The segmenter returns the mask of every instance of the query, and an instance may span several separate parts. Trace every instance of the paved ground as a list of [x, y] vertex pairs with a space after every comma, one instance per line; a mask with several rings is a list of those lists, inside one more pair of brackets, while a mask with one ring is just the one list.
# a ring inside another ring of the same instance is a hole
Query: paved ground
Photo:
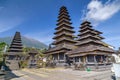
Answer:
[[43, 69], [25, 69], [16, 71], [8, 72], [6, 76], [5, 75], [5, 80], [111, 80], [111, 76], [112, 74], [109, 70], [100, 72], [90, 71], [91, 72], [84, 71], [80, 71], [68, 69], [59, 68], [53, 69], [47, 69], [41, 68]]

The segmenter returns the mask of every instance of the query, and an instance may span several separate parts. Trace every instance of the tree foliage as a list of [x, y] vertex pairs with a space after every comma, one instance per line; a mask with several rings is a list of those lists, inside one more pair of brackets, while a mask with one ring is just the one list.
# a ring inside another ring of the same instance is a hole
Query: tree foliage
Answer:
[[7, 44], [4, 42], [0, 42], [0, 65], [2, 65], [3, 59], [3, 51], [5, 47]]
[[[23, 47], [23, 52], [24, 56], [29, 56], [29, 54], [28, 53], [32, 50], [34, 49], [37, 50], [38, 54], [35, 55], [35, 57], [37, 60], [37, 66], [38, 68], [43, 67], [45, 66], [45, 62], [44, 64], [43, 59], [45, 56], [43, 53], [47, 50], [45, 49], [39, 49], [28, 47]], [[26, 64], [29, 64], [25, 62], [27, 61], [23, 61], [20, 63], [22, 69], [23, 68], [24, 68], [29, 65]]]
[[4, 42], [1, 42], [0, 45], [0, 51], [1, 53], [4, 49], [5, 45], [8, 45]]

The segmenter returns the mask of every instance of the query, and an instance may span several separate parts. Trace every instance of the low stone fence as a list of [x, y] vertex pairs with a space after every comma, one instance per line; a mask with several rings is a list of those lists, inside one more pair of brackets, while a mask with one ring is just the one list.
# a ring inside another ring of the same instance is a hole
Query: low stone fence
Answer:
[[80, 63], [76, 64], [74, 64], [73, 67], [74, 70], [81, 70], [94, 71], [99, 71], [110, 70], [111, 69], [111, 65], [91, 65], [93, 66], [89, 65]]

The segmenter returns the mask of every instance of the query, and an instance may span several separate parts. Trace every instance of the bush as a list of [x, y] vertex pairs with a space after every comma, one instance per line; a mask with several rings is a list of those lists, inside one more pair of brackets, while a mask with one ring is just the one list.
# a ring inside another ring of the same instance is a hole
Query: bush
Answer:
[[37, 68], [41, 68], [46, 67], [46, 62], [43, 62], [43, 60], [38, 60], [37, 63]]
[[20, 68], [26, 68], [28, 65], [28, 61], [27, 60], [25, 61], [20, 61]]
[[0, 70], [2, 65], [2, 63], [4, 62], [0, 61]]

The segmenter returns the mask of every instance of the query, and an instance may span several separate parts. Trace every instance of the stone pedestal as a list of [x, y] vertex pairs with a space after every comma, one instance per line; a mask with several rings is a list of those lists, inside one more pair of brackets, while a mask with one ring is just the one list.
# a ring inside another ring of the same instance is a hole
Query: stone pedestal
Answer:
[[113, 63], [113, 67], [115, 74], [116, 80], [120, 80], [120, 63]]

